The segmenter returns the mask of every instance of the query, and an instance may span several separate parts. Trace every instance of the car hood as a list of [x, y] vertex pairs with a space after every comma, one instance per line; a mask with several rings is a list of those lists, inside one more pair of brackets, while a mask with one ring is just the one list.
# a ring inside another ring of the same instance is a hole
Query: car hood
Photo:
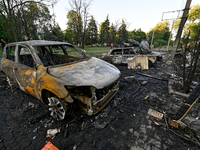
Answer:
[[57, 77], [64, 81], [66, 85], [71, 86], [93, 86], [99, 89], [103, 88], [111, 84], [117, 80], [120, 76], [121, 73], [120, 72], [115, 66], [97, 58], [93, 57], [88, 60], [72, 64], [64, 66], [55, 67], [51, 68], [48, 69], [48, 73], [53, 76]]

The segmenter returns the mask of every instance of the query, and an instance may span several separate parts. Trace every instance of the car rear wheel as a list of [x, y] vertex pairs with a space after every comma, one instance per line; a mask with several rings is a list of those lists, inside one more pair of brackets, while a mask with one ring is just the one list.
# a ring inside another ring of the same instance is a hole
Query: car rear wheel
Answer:
[[49, 99], [48, 97], [49, 104], [48, 104], [50, 108], [49, 109], [50, 113], [51, 111], [50, 115], [54, 117], [55, 119], [59, 120], [63, 120], [65, 117], [67, 111], [68, 105], [66, 102], [58, 98], [54, 97], [50, 97]]

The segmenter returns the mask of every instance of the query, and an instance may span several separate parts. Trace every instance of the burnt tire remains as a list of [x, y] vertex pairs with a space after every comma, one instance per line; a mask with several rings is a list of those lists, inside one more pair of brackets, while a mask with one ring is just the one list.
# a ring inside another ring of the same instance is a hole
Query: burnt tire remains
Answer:
[[184, 117], [189, 111], [192, 107], [197, 101], [198, 100], [200, 99], [200, 82], [193, 91], [186, 101], [180, 108], [172, 117], [171, 119], [175, 120], [179, 120], [179, 121], [183, 119]]

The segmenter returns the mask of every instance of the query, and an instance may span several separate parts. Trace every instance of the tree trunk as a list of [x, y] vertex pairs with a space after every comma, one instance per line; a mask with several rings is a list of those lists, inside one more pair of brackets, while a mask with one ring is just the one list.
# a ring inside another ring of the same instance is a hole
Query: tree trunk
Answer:
[[[14, 39], [16, 43], [17, 41], [17, 39], [16, 34], [14, 28], [13, 21], [12, 17], [13, 19], [12, 12], [12, 11], [10, 7], [10, 0], [7, 0], [8, 8], [8, 17], [10, 22], [10, 26]], [[6, 6], [5, 5], [5, 7], [6, 7]]]
[[191, 5], [191, 0], [187, 0], [187, 1], [184, 11], [183, 15], [181, 19], [181, 22], [179, 27], [178, 32], [176, 36], [176, 38], [173, 45], [173, 48], [170, 55], [169, 56], [168, 60], [171, 61], [173, 61], [175, 54], [176, 50], [177, 51], [179, 44], [182, 33], [182, 31], [186, 21], [187, 21], [187, 16], [189, 11], [190, 3]]

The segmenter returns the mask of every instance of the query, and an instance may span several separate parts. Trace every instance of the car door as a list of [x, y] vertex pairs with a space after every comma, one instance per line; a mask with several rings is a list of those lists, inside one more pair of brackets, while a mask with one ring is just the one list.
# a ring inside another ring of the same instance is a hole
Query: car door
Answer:
[[36, 88], [36, 69], [35, 64], [36, 64], [34, 59], [33, 58], [30, 50], [29, 47], [28, 47], [24, 45], [17, 45], [16, 54], [16, 63], [13, 67], [13, 71], [15, 76], [16, 81], [17, 81], [20, 88], [22, 90], [36, 97], [38, 96]]
[[4, 49], [4, 54], [2, 64], [2, 71], [6, 74], [8, 78], [7, 79], [9, 83], [10, 81], [10, 84], [15, 84], [13, 85], [17, 86], [17, 82], [16, 84], [13, 72], [13, 67], [15, 64], [15, 55], [16, 45], [14, 44], [9, 44], [11, 45], [7, 45]]

